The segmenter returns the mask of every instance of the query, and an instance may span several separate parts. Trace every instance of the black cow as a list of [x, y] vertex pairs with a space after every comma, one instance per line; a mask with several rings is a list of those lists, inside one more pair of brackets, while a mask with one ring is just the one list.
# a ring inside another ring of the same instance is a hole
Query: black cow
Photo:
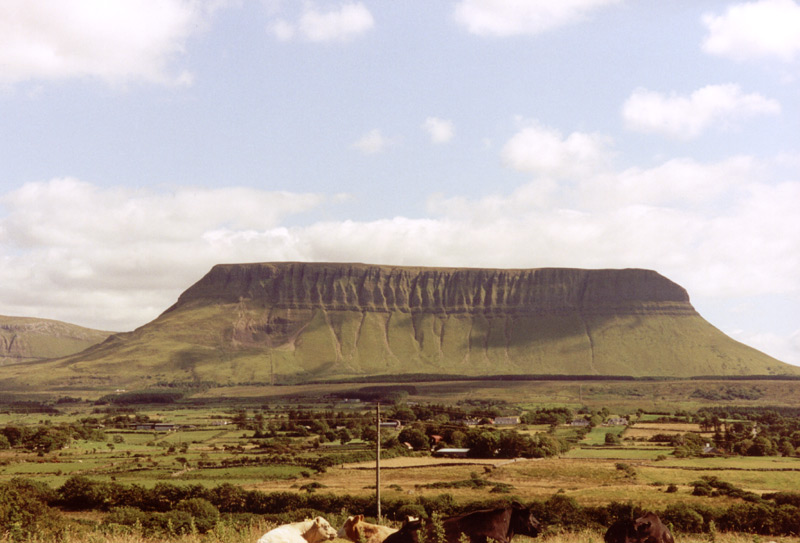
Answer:
[[622, 519], [615, 522], [609, 527], [604, 536], [605, 543], [674, 543], [674, 539], [668, 528], [664, 525], [656, 514], [651, 512], [647, 512], [636, 519]]
[[[515, 534], [520, 534], [535, 538], [538, 534], [540, 526], [529, 508], [515, 502], [511, 506], [492, 509], [478, 510], [455, 516], [446, 518], [441, 521], [444, 532], [445, 543], [461, 543], [462, 534], [467, 536], [470, 543], [488, 543], [489, 538], [499, 543], [509, 543]], [[417, 520], [406, 521], [399, 531], [386, 538], [383, 543], [419, 543], [418, 531], [422, 526], [421, 521]], [[435, 527], [428, 522], [425, 526], [425, 540], [432, 543], [436, 543]]]

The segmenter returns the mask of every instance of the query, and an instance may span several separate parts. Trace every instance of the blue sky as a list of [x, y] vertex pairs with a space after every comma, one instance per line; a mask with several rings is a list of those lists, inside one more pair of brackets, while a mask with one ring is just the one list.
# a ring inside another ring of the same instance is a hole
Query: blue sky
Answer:
[[298, 260], [434, 266], [652, 268], [685, 287], [699, 313], [721, 330], [784, 361], [800, 364], [800, 6], [793, 0], [654, 2], [623, 0], [294, 1], [245, 0], [5, 0], [0, 13], [0, 314], [49, 318], [123, 332], [151, 321], [215, 263]]

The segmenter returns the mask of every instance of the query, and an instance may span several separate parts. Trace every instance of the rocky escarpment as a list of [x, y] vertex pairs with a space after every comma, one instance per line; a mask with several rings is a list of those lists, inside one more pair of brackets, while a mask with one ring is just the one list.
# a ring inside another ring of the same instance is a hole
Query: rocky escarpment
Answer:
[[105, 340], [111, 333], [86, 328], [54, 320], [32, 318], [0, 316], [0, 361], [5, 364], [10, 363], [31, 361], [68, 356], [81, 351]]
[[195, 303], [233, 303], [245, 299], [278, 309], [316, 309], [336, 311], [418, 312], [436, 314], [532, 315], [563, 314], [577, 311], [587, 314], [645, 313], [694, 314], [687, 292], [683, 288], [653, 271], [638, 269], [610, 270], [560, 269], [471, 269], [375, 266], [359, 264], [289, 263], [216, 265], [206, 276], [182, 294], [170, 311]]

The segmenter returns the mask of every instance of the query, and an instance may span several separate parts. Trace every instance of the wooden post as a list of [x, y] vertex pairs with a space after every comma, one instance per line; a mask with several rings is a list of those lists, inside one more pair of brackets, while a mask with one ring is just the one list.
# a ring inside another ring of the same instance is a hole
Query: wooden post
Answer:
[[381, 486], [380, 479], [380, 445], [381, 441], [380, 432], [380, 403], [378, 402], [376, 406], [376, 484], [376, 497], [377, 519], [380, 523], [381, 517], [381, 509], [380, 486]]

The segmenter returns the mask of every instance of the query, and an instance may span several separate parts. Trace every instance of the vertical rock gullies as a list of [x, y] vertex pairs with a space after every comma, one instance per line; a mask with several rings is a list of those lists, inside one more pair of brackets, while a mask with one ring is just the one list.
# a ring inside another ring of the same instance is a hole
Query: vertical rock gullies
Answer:
[[556, 268], [521, 269], [433, 268], [344, 264], [287, 262], [214, 266], [208, 274], [182, 294], [177, 303], [166, 312], [197, 302], [235, 303], [244, 297], [264, 307], [291, 309], [317, 309], [351, 311], [403, 312], [444, 314], [525, 315], [570, 313], [579, 312], [583, 315], [656, 313], [665, 314], [696, 314], [684, 289], [653, 271], [640, 269], [594, 270]]

